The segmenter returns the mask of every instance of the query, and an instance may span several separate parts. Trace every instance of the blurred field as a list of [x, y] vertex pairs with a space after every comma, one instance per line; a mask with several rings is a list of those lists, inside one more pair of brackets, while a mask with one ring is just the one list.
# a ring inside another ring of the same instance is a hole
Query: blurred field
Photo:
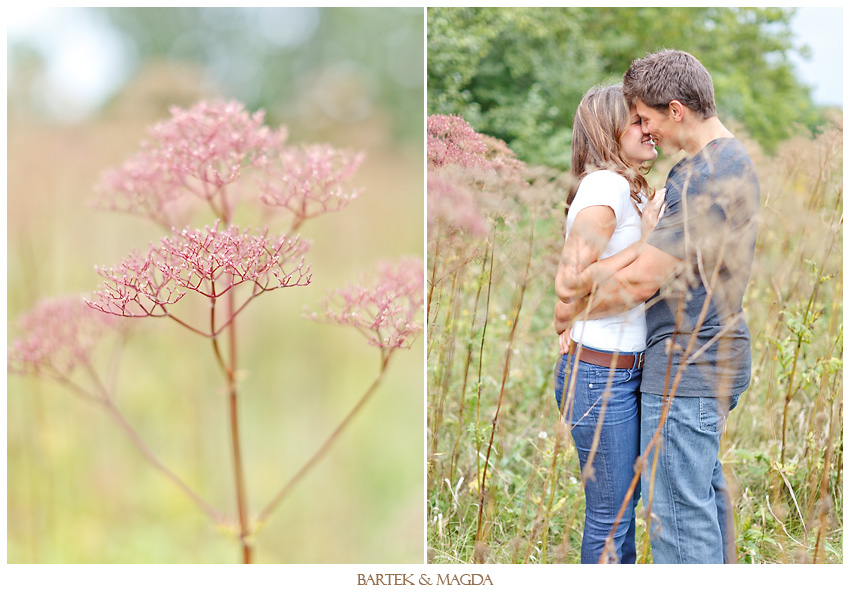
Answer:
[[[423, 156], [421, 138], [406, 141], [394, 132], [389, 114], [379, 108], [367, 119], [318, 134], [297, 121], [290, 123], [290, 143], [323, 141], [368, 153], [354, 183], [365, 191], [349, 208], [306, 223], [299, 232], [314, 242], [306, 260], [312, 264], [313, 282], [309, 287], [278, 290], [256, 301], [239, 318], [241, 428], [249, 509], [256, 514], [317, 449], [378, 374], [379, 354], [357, 332], [302, 319], [305, 308], [316, 308], [326, 293], [369, 272], [378, 260], [423, 253]], [[7, 383], [7, 562], [238, 562], [239, 552], [232, 528], [213, 528], [184, 495], [144, 461], [106, 415], [48, 381], [10, 376]], [[190, 66], [180, 67], [182, 85], [170, 85], [162, 74], [175, 70], [151, 65], [96, 119], [77, 125], [49, 125], [20, 113], [8, 122], [8, 343], [15, 332], [15, 319], [39, 298], [71, 293], [88, 294], [100, 284], [93, 265], [115, 265], [132, 249], [142, 249], [163, 234], [153, 224], [128, 215], [95, 211], [87, 206], [99, 173], [134, 153], [146, 127], [168, 116], [167, 106], [175, 101], [184, 107], [206, 96]], [[416, 563], [423, 562], [423, 339], [395, 355], [381, 387], [329, 454], [296, 488], [257, 536], [257, 562]], [[139, 320], [121, 359], [117, 404], [158, 456], [215, 507], [236, 517], [225, 388], [208, 342], [166, 320]], [[235, 217], [239, 225], [268, 226], [273, 233], [287, 230], [287, 216], [246, 208]]]
[[[475, 195], [492, 228], [489, 237], [480, 240], [461, 233], [450, 236], [429, 233], [429, 279], [434, 288], [428, 326], [428, 532], [429, 560], [438, 563], [579, 563], [584, 501], [575, 449], [557, 420], [553, 371], [559, 352], [552, 326], [555, 269], [563, 242], [565, 185], [549, 171], [537, 172], [531, 189], [496, 181], [485, 187], [470, 173], [464, 188], [489, 190]], [[817, 138], [801, 131], [770, 156], [744, 138], [762, 182], [762, 208], [755, 262], [744, 305], [752, 338], [753, 381], [730, 416], [720, 456], [733, 491], [738, 557], [740, 563], [839, 563], [843, 561], [843, 263], [842, 125], [839, 114]], [[641, 505], [638, 510], [638, 562], [651, 562]], [[649, 183], [659, 188], [676, 158], [656, 162]], [[484, 491], [481, 483], [492, 432], [493, 439]]]

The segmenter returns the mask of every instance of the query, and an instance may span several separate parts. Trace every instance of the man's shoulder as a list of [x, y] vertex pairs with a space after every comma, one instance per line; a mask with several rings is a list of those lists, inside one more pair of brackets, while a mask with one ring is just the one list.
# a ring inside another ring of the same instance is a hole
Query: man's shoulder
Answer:
[[735, 137], [722, 137], [711, 141], [699, 152], [694, 156], [684, 158], [673, 167], [668, 178], [675, 181], [691, 180], [697, 183], [701, 178], [706, 182], [711, 179], [734, 177], [749, 177], [757, 181], [757, 174], [753, 163], [743, 143]]
[[752, 160], [744, 144], [737, 137], [724, 138], [716, 139], [709, 144], [711, 152], [724, 158], [724, 161], [731, 162], [736, 162], [746, 164], [752, 166]]

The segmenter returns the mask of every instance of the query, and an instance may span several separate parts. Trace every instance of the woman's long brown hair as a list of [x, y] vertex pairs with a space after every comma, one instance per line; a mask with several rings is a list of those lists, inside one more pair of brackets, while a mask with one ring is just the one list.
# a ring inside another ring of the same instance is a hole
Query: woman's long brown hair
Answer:
[[650, 170], [638, 164], [632, 164], [623, 151], [620, 141], [630, 122], [629, 107], [623, 95], [622, 84], [592, 88], [587, 92], [579, 104], [573, 123], [571, 174], [572, 172], [572, 183], [568, 194], [566, 211], [572, 203], [581, 181], [586, 175], [596, 170], [602, 169], [614, 171], [627, 179], [630, 187], [630, 195], [635, 202], [635, 208], [641, 202], [640, 194], [650, 197], [652, 192], [644, 176]]

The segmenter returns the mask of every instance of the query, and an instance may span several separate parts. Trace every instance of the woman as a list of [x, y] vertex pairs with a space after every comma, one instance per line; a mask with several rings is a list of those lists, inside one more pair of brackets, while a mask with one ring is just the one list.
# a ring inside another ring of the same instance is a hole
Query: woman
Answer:
[[[581, 552], [581, 563], [605, 561], [635, 563], [635, 507], [641, 490], [635, 485], [632, 499], [615, 528], [615, 522], [635, 474], [634, 466], [639, 450], [639, 393], [643, 351], [647, 342], [643, 304], [625, 313], [596, 320], [577, 321], [561, 335], [561, 354], [555, 370], [555, 390], [561, 418], [570, 421], [571, 433], [579, 455], [585, 487], [586, 510]], [[652, 139], [643, 133], [635, 108], [627, 105], [620, 85], [591, 89], [580, 102], [574, 121], [572, 147], [572, 172], [575, 181], [567, 200], [566, 238], [556, 278], [556, 294], [564, 302], [593, 292], [594, 287], [637, 258], [646, 238], [657, 221], [663, 201], [663, 191], [653, 194], [643, 174], [642, 164], [658, 157]]]

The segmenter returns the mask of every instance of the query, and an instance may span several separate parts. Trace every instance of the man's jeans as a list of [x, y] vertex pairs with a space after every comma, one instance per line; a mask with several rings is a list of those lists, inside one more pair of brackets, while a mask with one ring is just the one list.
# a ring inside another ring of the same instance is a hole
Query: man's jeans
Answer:
[[[639, 413], [638, 406], [641, 369], [614, 369], [609, 396], [604, 397], [609, 376], [609, 368], [578, 361], [574, 400], [566, 400], [567, 419], [571, 421], [571, 433], [577, 449], [582, 471], [585, 472], [597, 428], [602, 420], [599, 439], [591, 466], [592, 475], [585, 484], [586, 507], [581, 552], [581, 563], [597, 563], [605, 550], [605, 544], [635, 473], [634, 467], [639, 447]], [[635, 563], [635, 506], [640, 497], [640, 483], [638, 483], [628, 506], [618, 524], [613, 536], [612, 562]], [[562, 354], [555, 369], [555, 389], [560, 411], [562, 397], [567, 395], [570, 377], [573, 371], [573, 356]]]
[[[720, 439], [729, 411], [736, 405], [740, 395], [734, 395], [727, 405], [724, 400], [708, 397], [674, 397], [661, 436], [660, 449], [654, 483], [651, 477], [656, 447], [650, 452], [642, 474], [642, 497], [645, 509], [651, 507], [650, 536], [654, 563], [735, 563], [735, 542], [731, 500], [718, 456]], [[641, 397], [641, 454], [645, 450], [658, 427], [664, 403], [662, 396], [644, 393]]]

